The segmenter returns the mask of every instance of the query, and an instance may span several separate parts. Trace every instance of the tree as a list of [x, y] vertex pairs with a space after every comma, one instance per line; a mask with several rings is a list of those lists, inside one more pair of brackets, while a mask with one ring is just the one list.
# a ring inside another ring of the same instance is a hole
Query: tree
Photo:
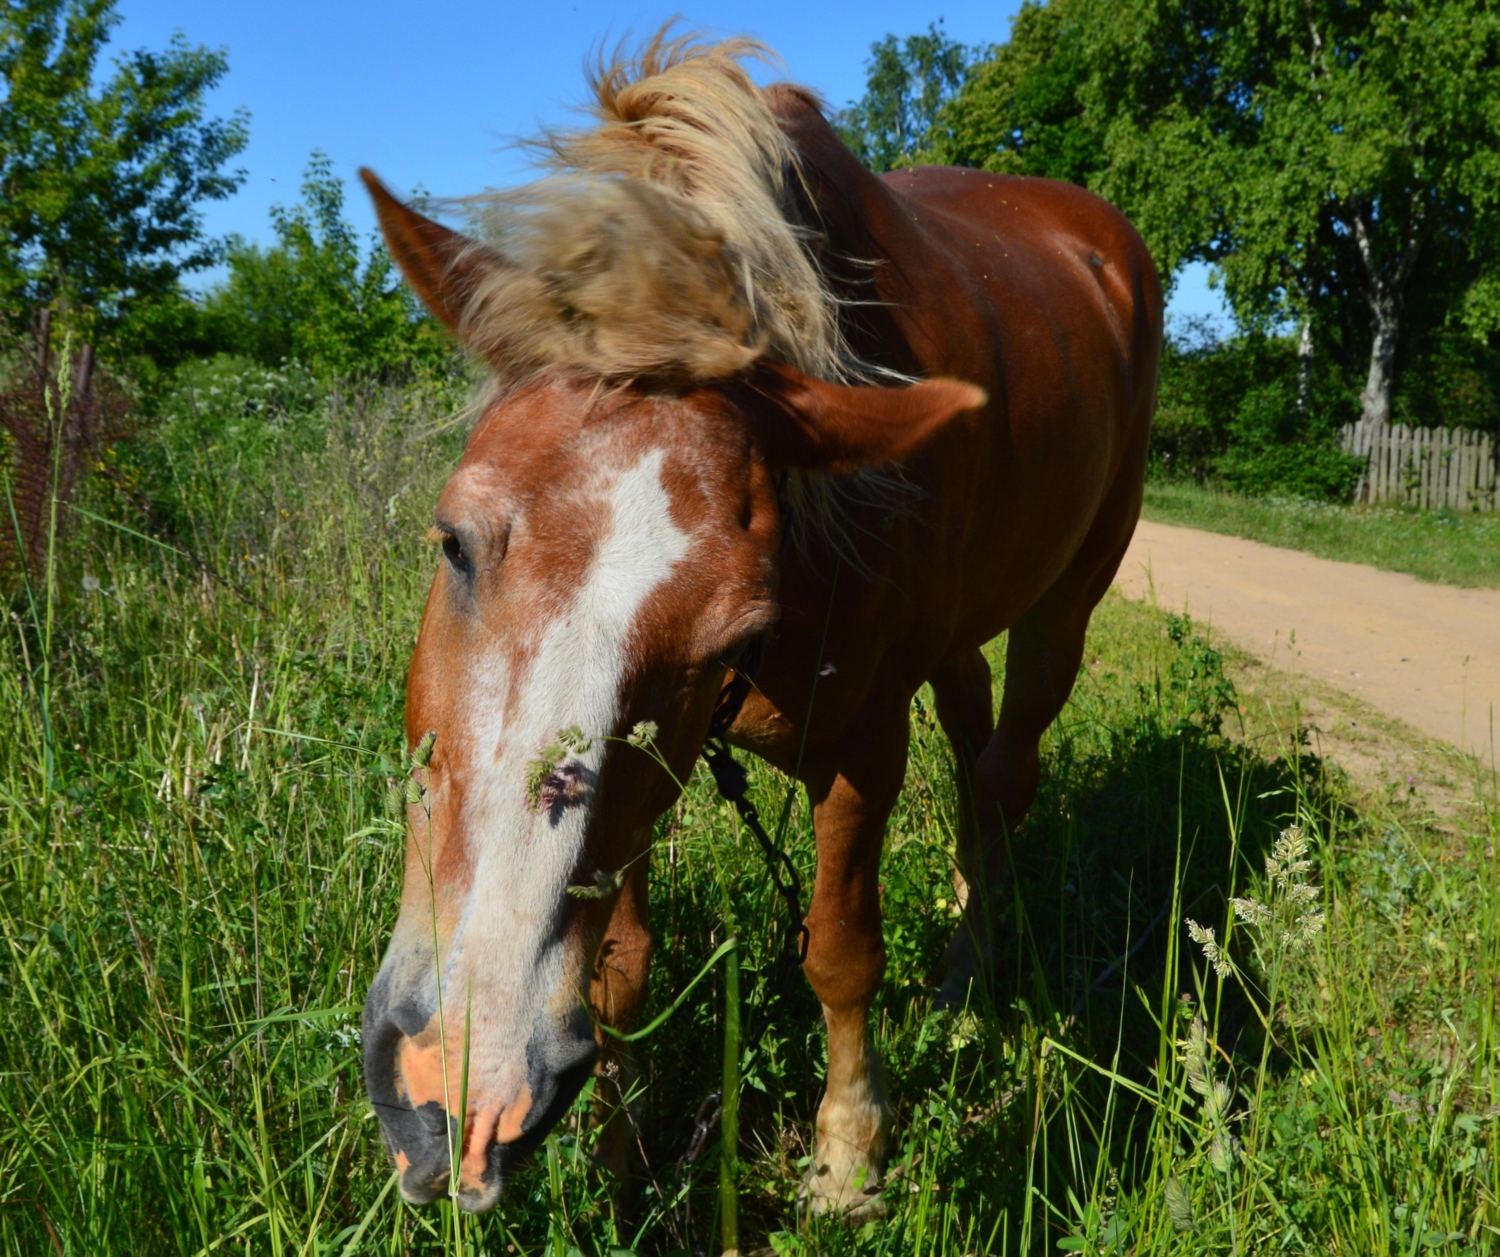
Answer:
[[1028, 0], [1014, 18], [1009, 41], [993, 50], [990, 58], [976, 67], [960, 91], [938, 111], [929, 139], [927, 155], [936, 161], [1000, 172], [1058, 178], [1085, 185], [1098, 175], [1104, 162], [1100, 129], [1085, 117], [1082, 89], [1090, 74], [1081, 24], [1072, 19], [1075, 6], [1068, 0], [1054, 0], [1048, 5]]
[[138, 50], [119, 57], [112, 78], [96, 87], [99, 57], [118, 18], [114, 0], [9, 0], [0, 13], [0, 318], [18, 330], [32, 325], [43, 308], [61, 306], [87, 339], [116, 327], [133, 309], [157, 299], [176, 299], [179, 276], [215, 263], [218, 249], [203, 233], [200, 204], [232, 195], [244, 174], [223, 169], [247, 144], [248, 122], [242, 111], [227, 119], [206, 119], [204, 96], [227, 72], [226, 55], [174, 40], [165, 52]]
[[969, 47], [948, 37], [940, 22], [930, 24], [927, 34], [913, 34], [900, 41], [893, 33], [872, 45], [867, 68], [867, 89], [863, 97], [838, 114], [834, 122], [842, 138], [869, 169], [880, 172], [915, 163], [941, 110], [961, 89], [973, 67], [990, 55], [988, 47]]
[[232, 238], [227, 251], [228, 279], [204, 299], [205, 316], [217, 343], [272, 367], [287, 358], [343, 375], [368, 375], [403, 371], [422, 363], [441, 367], [454, 357], [451, 345], [400, 282], [389, 255], [378, 240], [364, 258], [353, 226], [344, 218], [344, 186], [326, 155], [314, 152], [303, 178], [301, 204], [271, 210], [276, 243], [267, 249]]
[[1477, 337], [1500, 332], [1500, 204], [1500, 12], [1487, 0], [1393, 0], [1355, 5], [1339, 0], [1240, 0], [1232, 5], [1198, 0], [1089, 0], [1083, 24], [1091, 77], [1083, 91], [1086, 114], [1101, 120], [1108, 160], [1095, 184], [1132, 214], [1166, 270], [1192, 257], [1216, 262], [1238, 317], [1262, 325], [1293, 319], [1304, 329], [1303, 351], [1310, 355], [1320, 325], [1336, 325], [1356, 300], [1365, 311], [1369, 347], [1361, 405], [1366, 419], [1388, 421], [1402, 341], [1413, 334], [1412, 319], [1461, 322]]

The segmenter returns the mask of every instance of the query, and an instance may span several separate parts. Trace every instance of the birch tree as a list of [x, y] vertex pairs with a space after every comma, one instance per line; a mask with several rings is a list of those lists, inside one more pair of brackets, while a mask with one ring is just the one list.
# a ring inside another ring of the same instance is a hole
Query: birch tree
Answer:
[[880, 172], [926, 160], [923, 150], [937, 115], [962, 87], [973, 66], [991, 53], [988, 47], [970, 48], [948, 36], [939, 21], [931, 24], [927, 32], [899, 39], [892, 33], [871, 45], [865, 95], [834, 116], [835, 127], [846, 143], [870, 169]]
[[1342, 302], [1359, 301], [1368, 319], [1369, 353], [1361, 404], [1363, 418], [1388, 422], [1398, 358], [1416, 285], [1424, 286], [1422, 305], [1486, 338], [1500, 329], [1500, 11], [1488, 0], [1415, 0], [1357, 3], [1341, 0], [1239, 0], [1235, 3], [1099, 0], [1080, 7], [1091, 72], [1084, 94], [1086, 114], [1102, 128], [1107, 160], [1095, 185], [1133, 215], [1167, 271], [1192, 258], [1218, 265], [1230, 300], [1243, 321], [1300, 323], [1304, 353], [1314, 353], [1319, 323]]

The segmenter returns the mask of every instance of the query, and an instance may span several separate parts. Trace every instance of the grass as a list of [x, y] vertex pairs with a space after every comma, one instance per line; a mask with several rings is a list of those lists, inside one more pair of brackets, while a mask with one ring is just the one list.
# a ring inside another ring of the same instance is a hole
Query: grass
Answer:
[[1367, 564], [1439, 583], [1469, 587], [1500, 588], [1500, 514], [1461, 514], [1446, 510], [1426, 511], [1404, 508], [1359, 508], [1288, 498], [1252, 498], [1178, 482], [1153, 481], [1147, 485], [1143, 517], [1158, 522], [1183, 525], [1309, 552], [1328, 559]]
[[[173, 551], [81, 516], [38, 603], [52, 618], [14, 601], [0, 662], [0, 1092], [0, 1252], [23, 1254], [675, 1253], [716, 1250], [717, 1132], [685, 1163], [701, 1100], [721, 1082], [722, 966], [637, 1050], [636, 1181], [619, 1206], [589, 1166], [588, 1096], [485, 1218], [401, 1204], [361, 1087], [358, 1008], [395, 916], [403, 851], [383, 799], [400, 770], [402, 680], [433, 558], [418, 538], [454, 448], [422, 396], [318, 397], [266, 420], [316, 432], [248, 452], [205, 397], [160, 438], [178, 511]], [[955, 1016], [930, 1009], [931, 970], [956, 919], [949, 882], [955, 806], [947, 749], [924, 693], [915, 703], [908, 784], [891, 822], [883, 883], [890, 970], [874, 1017], [899, 1119], [887, 1221], [858, 1230], [798, 1223], [795, 1204], [824, 1066], [815, 999], [797, 982], [770, 1033], [743, 1046], [738, 1181], [741, 1245], [783, 1254], [1494, 1252], [1500, 1232], [1496, 987], [1500, 958], [1494, 782], [1475, 771], [1463, 821], [1436, 825], [1411, 805], [1363, 796], [1302, 746], [1290, 712], [1241, 700], [1215, 648], [1189, 623], [1110, 596], [1097, 613], [1076, 694], [1047, 740], [1045, 785], [1018, 843], [997, 1006]], [[659, 828], [652, 863], [652, 1015], [666, 1008], [728, 936], [741, 939], [742, 986], [753, 1010], [773, 961], [780, 919], [755, 846], [701, 769]], [[760, 814], [776, 818], [790, 799], [787, 842], [809, 886], [814, 853], [805, 802], [770, 770], [755, 771]], [[1305, 834], [1307, 867], [1268, 877], [1264, 858], [1293, 823]], [[1222, 977], [1187, 933], [1189, 917], [1225, 952]], [[1236, 917], [1230, 898], [1254, 898], [1274, 920]], [[1290, 928], [1312, 910], [1327, 913], [1320, 932]], [[231, 389], [220, 400], [228, 416], [246, 411]]]

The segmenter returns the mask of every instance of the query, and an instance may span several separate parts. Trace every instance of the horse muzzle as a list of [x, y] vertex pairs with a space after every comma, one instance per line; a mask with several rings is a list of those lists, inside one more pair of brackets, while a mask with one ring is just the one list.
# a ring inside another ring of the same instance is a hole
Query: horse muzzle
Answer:
[[497, 1204], [506, 1177], [562, 1118], [592, 1072], [599, 1052], [587, 1011], [580, 1003], [561, 1022], [547, 1015], [538, 1019], [524, 1050], [524, 1068], [504, 1069], [505, 1083], [489, 1077], [490, 1069], [470, 1069], [464, 1094], [462, 1050], [444, 1049], [433, 1012], [412, 1001], [390, 1001], [382, 979], [377, 978], [364, 1007], [365, 1076], [368, 1094], [381, 1123], [383, 1140], [400, 1174], [400, 1191], [409, 1203], [424, 1204], [451, 1193], [464, 1210], [479, 1213]]

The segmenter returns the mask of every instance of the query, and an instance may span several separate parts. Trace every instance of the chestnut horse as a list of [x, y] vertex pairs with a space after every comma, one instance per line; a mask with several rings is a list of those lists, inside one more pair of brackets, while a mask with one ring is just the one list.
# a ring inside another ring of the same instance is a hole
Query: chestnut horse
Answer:
[[[498, 380], [433, 517], [442, 549], [410, 671], [405, 725], [413, 746], [432, 730], [423, 803], [411, 807], [400, 919], [363, 1011], [367, 1085], [410, 1202], [451, 1191], [468, 1210], [492, 1206], [507, 1170], [559, 1120], [600, 1057], [595, 1021], [623, 1029], [642, 1005], [649, 957], [647, 851], [654, 825], [692, 769], [740, 652], [761, 638], [764, 656], [728, 739], [805, 784], [818, 845], [804, 968], [827, 1019], [828, 1069], [805, 1194], [810, 1208], [861, 1217], [876, 1211], [892, 1118], [867, 1017], [885, 966], [878, 875], [887, 820], [904, 779], [911, 699], [928, 682], [956, 757], [967, 815], [956, 854], [969, 899], [947, 959], [946, 997], [961, 1000], [990, 955], [989, 899], [1039, 782], [1039, 741], [1074, 686], [1091, 612], [1110, 584], [1137, 523], [1162, 339], [1162, 295], [1151, 258], [1132, 226], [1106, 202], [1071, 184], [944, 167], [871, 175], [841, 143], [810, 93], [787, 85], [757, 89], [741, 66], [750, 44], [655, 40], [636, 60], [600, 67], [596, 125], [546, 138], [555, 172], [492, 202], [486, 241], [457, 234], [402, 205], [365, 171], [391, 253], [424, 303], [495, 371]], [[1005, 686], [997, 722], [983, 645], [1008, 629]], [[629, 734], [647, 721], [656, 728], [649, 754]], [[602, 898], [567, 894], [578, 885], [610, 888]]]

